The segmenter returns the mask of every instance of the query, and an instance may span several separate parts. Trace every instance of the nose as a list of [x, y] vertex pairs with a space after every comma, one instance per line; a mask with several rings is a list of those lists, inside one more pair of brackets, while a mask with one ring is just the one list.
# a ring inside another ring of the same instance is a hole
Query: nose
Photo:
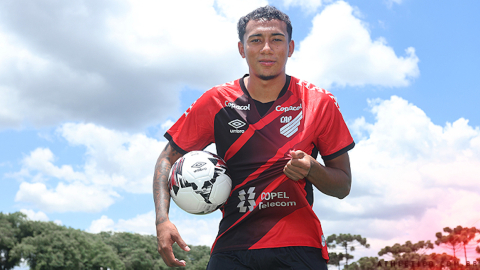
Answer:
[[271, 53], [272, 51], [271, 46], [270, 46], [268, 41], [266, 41], [261, 51], [261, 53]]

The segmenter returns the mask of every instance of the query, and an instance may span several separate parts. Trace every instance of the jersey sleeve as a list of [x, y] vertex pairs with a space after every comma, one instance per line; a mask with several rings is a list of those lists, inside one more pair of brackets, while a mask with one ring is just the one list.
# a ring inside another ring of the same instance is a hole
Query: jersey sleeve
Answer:
[[214, 121], [215, 113], [214, 111], [217, 106], [213, 103], [212, 90], [205, 92], [205, 93], [187, 109], [177, 121], [164, 135], [176, 150], [183, 154], [191, 151], [202, 150], [210, 144], [214, 142]]
[[317, 130], [318, 133], [316, 141], [316, 145], [321, 155], [323, 160], [330, 160], [339, 156], [354, 148], [355, 144], [342, 115], [335, 97], [327, 91], [325, 91], [328, 98], [322, 100], [320, 104], [321, 107], [319, 111], [321, 114], [317, 119], [321, 122], [318, 124], [319, 128]]

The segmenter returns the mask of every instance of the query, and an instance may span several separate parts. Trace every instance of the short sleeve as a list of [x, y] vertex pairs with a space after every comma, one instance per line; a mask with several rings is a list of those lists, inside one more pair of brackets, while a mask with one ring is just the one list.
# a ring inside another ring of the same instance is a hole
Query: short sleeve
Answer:
[[209, 90], [202, 95], [197, 101], [193, 103], [181, 117], [177, 121], [164, 135], [170, 142], [175, 149], [181, 153], [184, 154], [191, 151], [202, 150], [210, 144], [214, 142], [214, 121], [215, 113], [214, 111], [216, 107], [213, 101], [212, 94], [212, 90]]
[[324, 160], [330, 160], [343, 154], [352, 149], [355, 145], [355, 144], [346, 124], [340, 111], [336, 100], [334, 96], [327, 92], [326, 97], [319, 105], [321, 106], [318, 111], [318, 123], [316, 145], [321, 155]]

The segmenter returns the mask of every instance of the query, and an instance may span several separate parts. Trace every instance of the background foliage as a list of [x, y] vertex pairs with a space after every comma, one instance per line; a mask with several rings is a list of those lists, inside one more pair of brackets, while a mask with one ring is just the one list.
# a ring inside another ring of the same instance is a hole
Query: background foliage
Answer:
[[[155, 236], [135, 234], [123, 232], [116, 233], [110, 232], [102, 232], [98, 234], [94, 234], [58, 225], [52, 222], [45, 222], [28, 220], [25, 214], [18, 212], [10, 214], [0, 213], [0, 270], [12, 269], [24, 260], [33, 270], [58, 270], [62, 269], [75, 270], [85, 269], [146, 270], [176, 269], [167, 267], [157, 252], [157, 244]], [[191, 246], [191, 252], [185, 252], [174, 244], [173, 248], [177, 257], [186, 260], [187, 267], [178, 269], [205, 269], [209, 259], [210, 248], [206, 246]]]
[[[200, 270], [206, 268], [210, 255], [210, 248], [206, 246], [196, 246], [190, 245], [191, 251], [186, 253], [175, 244], [173, 248], [176, 257], [185, 260], [187, 266], [183, 268], [171, 268], [167, 267], [157, 252], [157, 244], [155, 236], [135, 234], [124, 232], [102, 232], [98, 234], [94, 234], [58, 225], [52, 222], [30, 221], [25, 214], [18, 212], [7, 214], [0, 212], [0, 270], [12, 269], [25, 261], [33, 270], [56, 270], [105, 269], [132, 270], [191, 269]], [[377, 254], [387, 259], [376, 257], [363, 257], [353, 262], [354, 257], [353, 252], [359, 248], [369, 248], [368, 240], [360, 235], [342, 234], [329, 236], [326, 240], [330, 251], [330, 259], [329, 264], [338, 269], [353, 270], [370, 270], [389, 269], [393, 270], [409, 268], [448, 269], [479, 269], [480, 258], [467, 258], [467, 249], [474, 250], [480, 255], [479, 240], [475, 240], [480, 231], [474, 227], [470, 228], [458, 226], [452, 229], [448, 227], [435, 234], [437, 240], [433, 243], [429, 241], [398, 243], [381, 249]], [[442, 245], [448, 247], [452, 250], [452, 255], [445, 254], [427, 253], [434, 248], [434, 244], [438, 246]], [[460, 264], [460, 259], [456, 256], [462, 256], [468, 264]]]

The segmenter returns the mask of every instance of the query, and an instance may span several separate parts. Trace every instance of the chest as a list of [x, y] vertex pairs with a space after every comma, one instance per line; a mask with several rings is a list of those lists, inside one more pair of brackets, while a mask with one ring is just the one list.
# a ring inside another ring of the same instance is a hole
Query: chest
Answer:
[[[272, 103], [264, 115], [260, 112], [257, 104], [251, 99], [245, 96], [239, 98], [234, 101], [226, 101], [224, 106], [216, 116], [214, 122], [215, 138], [215, 142], [217, 146], [217, 151], [223, 158], [230, 151], [237, 151], [247, 152], [253, 155], [258, 155], [268, 157], [275, 154], [280, 149], [289, 144], [295, 144], [304, 140], [313, 132], [305, 130], [312, 126], [313, 118], [306, 112], [303, 100], [291, 95]], [[313, 143], [307, 141], [307, 145]]]

